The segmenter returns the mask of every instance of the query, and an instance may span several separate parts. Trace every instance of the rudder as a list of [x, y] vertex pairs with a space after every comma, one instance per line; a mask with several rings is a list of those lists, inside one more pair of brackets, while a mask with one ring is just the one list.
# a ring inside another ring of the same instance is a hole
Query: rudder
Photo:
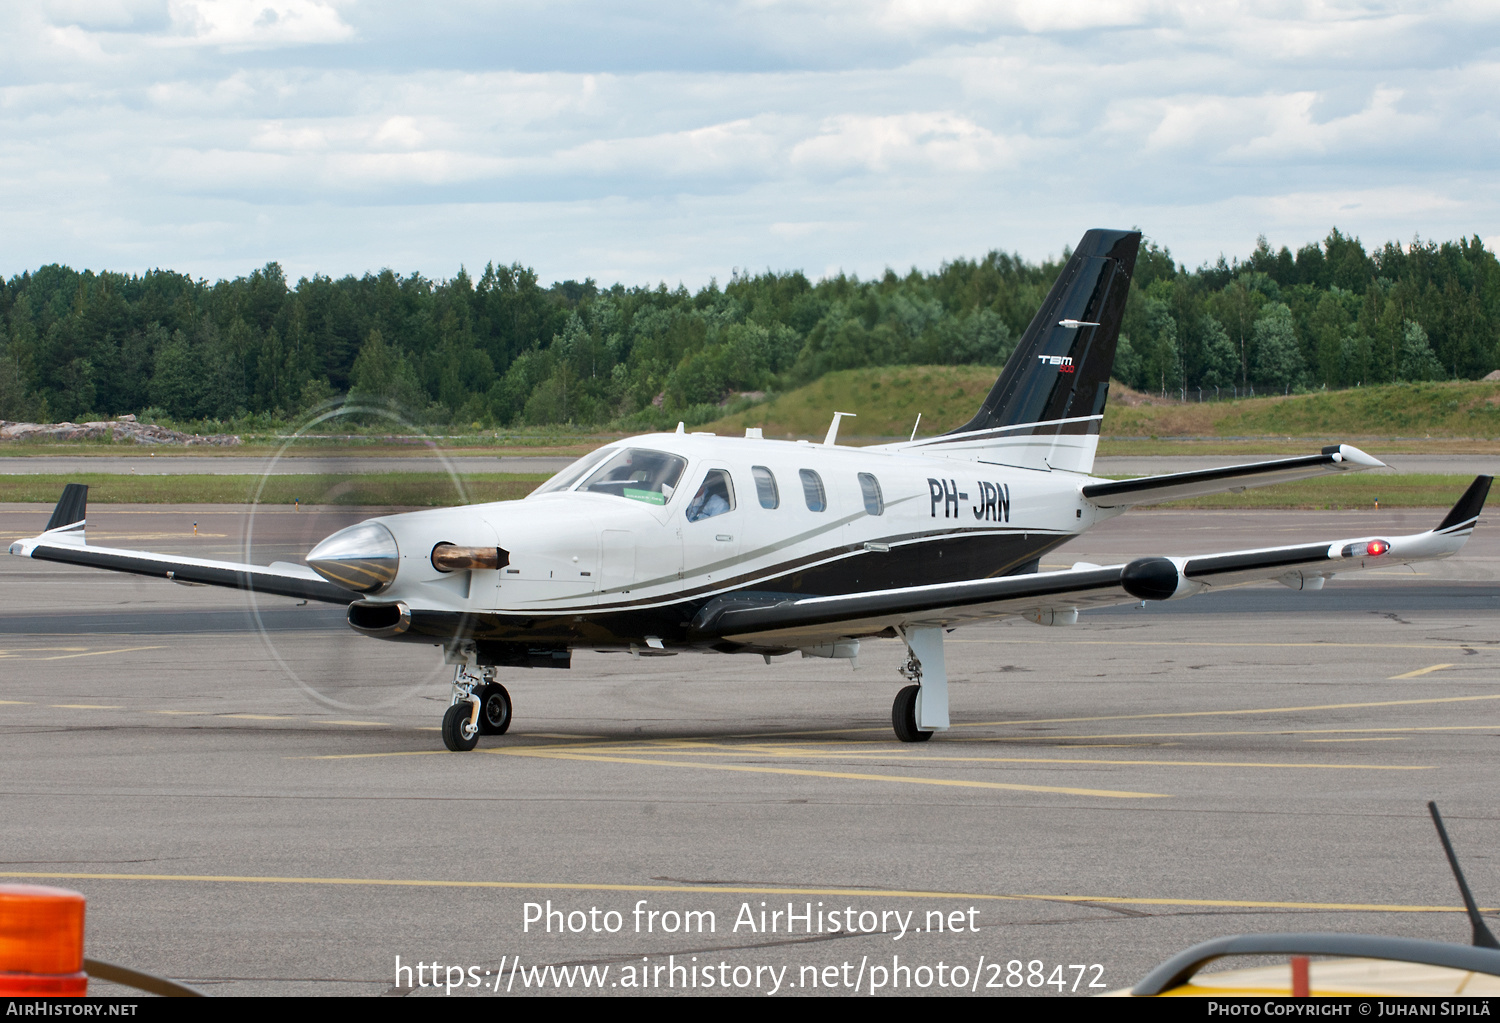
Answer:
[[1124, 311], [1141, 236], [1141, 232], [1093, 229], [1086, 232], [1034, 317], [977, 414], [968, 422], [942, 436], [910, 445], [930, 454], [987, 461], [1045, 470], [1091, 471]]

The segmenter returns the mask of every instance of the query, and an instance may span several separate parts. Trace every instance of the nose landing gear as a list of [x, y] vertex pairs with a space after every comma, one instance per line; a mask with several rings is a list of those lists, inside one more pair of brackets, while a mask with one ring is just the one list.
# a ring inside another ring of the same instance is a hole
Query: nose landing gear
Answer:
[[444, 744], [450, 751], [461, 752], [475, 749], [479, 735], [502, 735], [508, 730], [511, 720], [511, 702], [508, 692], [496, 679], [497, 669], [490, 666], [481, 668], [482, 675], [475, 675], [467, 665], [456, 665], [451, 704], [444, 715], [441, 728]]

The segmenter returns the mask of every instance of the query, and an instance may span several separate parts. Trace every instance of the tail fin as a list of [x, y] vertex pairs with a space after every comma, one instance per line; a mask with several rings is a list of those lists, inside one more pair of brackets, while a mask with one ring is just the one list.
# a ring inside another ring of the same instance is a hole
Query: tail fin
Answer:
[[66, 484], [58, 502], [54, 509], [44, 532], [58, 531], [55, 541], [81, 545], [85, 543], [86, 509], [88, 486], [83, 484], [71, 483]]
[[1056, 469], [1084, 473], [1091, 471], [1119, 333], [1141, 236], [1141, 232], [1097, 229], [1087, 231], [1059, 276], [980, 409], [969, 422], [940, 437], [910, 445], [927, 453], [1042, 469]]

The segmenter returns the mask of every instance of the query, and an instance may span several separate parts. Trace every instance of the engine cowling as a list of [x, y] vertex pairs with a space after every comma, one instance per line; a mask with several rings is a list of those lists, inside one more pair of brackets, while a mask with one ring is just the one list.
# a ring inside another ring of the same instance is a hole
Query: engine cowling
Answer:
[[1180, 598], [1195, 594], [1204, 588], [1203, 584], [1189, 580], [1183, 573], [1179, 562], [1166, 557], [1148, 557], [1134, 560], [1126, 565], [1122, 573], [1121, 584], [1127, 593], [1141, 600], [1161, 601]]

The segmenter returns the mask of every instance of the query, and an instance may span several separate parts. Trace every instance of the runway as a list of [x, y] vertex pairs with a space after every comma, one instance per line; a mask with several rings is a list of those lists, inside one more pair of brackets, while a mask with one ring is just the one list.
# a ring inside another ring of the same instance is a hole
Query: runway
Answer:
[[[856, 672], [843, 662], [694, 655], [650, 659], [577, 651], [573, 671], [511, 671], [516, 724], [469, 755], [444, 753], [435, 729], [448, 689], [435, 652], [363, 639], [336, 625], [338, 612], [281, 600], [259, 607], [261, 631], [240, 594], [0, 558], [0, 725], [7, 755], [0, 762], [0, 873], [79, 889], [89, 896], [88, 955], [180, 978], [218, 994], [407, 994], [417, 975], [397, 986], [396, 962], [462, 966], [460, 995], [629, 993], [659, 965], [652, 992], [867, 993], [885, 970], [884, 992], [1055, 994], [1054, 966], [1067, 994], [1129, 985], [1167, 956], [1206, 937], [1255, 930], [1341, 930], [1467, 941], [1468, 928], [1423, 803], [1437, 799], [1481, 906], [1500, 906], [1495, 754], [1500, 733], [1500, 530], [1483, 523], [1459, 558], [1410, 573], [1334, 580], [1319, 594], [1260, 588], [1086, 616], [1066, 630], [1012, 622], [961, 629], [947, 637], [955, 729], [917, 747], [894, 742], [888, 721], [901, 651], [895, 642], [866, 642]], [[1054, 554], [1060, 564], [1421, 529], [1433, 513], [1145, 512], [1117, 518]], [[220, 557], [242, 549], [237, 509], [91, 508], [89, 540]], [[258, 542], [287, 554], [336, 518], [299, 519], [290, 511], [260, 521]], [[47, 509], [0, 506], [0, 537], [33, 533]]]
[[[556, 473], [573, 461], [570, 457], [450, 455], [443, 459], [427, 454], [394, 457], [338, 456], [295, 456], [274, 460], [241, 456], [209, 455], [165, 455], [155, 458], [148, 449], [128, 455], [70, 456], [0, 456], [0, 475], [90, 473], [153, 475], [256, 475], [380, 473], [441, 471], [445, 463], [458, 473]], [[1096, 459], [1094, 474], [1104, 476], [1163, 474], [1231, 465], [1284, 456], [1228, 455], [1113, 456]], [[1459, 474], [1464, 475], [1495, 474], [1500, 467], [1500, 457], [1489, 455], [1419, 454], [1382, 455], [1374, 451], [1391, 468], [1366, 471], [1381, 473]], [[1309, 443], [1308, 452], [1315, 453], [1317, 446]]]

